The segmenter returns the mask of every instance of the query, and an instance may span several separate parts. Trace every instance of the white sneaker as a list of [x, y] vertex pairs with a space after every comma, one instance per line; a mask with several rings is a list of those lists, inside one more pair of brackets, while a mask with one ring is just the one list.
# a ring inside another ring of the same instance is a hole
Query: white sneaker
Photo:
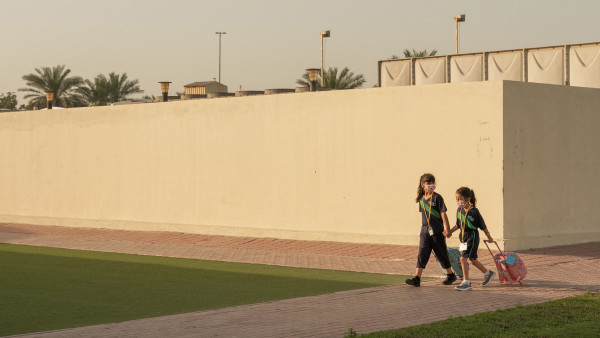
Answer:
[[490, 284], [495, 274], [495, 272], [491, 270], [488, 270], [484, 275], [484, 280], [481, 285], [484, 286], [486, 286]]
[[455, 287], [456, 290], [465, 291], [470, 290], [472, 289], [470, 281], [463, 281], [461, 284]]

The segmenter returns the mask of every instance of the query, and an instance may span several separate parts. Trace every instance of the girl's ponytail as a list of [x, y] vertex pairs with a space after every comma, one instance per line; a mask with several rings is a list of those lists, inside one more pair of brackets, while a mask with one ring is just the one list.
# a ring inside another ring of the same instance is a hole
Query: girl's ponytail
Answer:
[[425, 193], [423, 188], [420, 182], [419, 183], [417, 191], [417, 195], [416, 202], [418, 203], [421, 198], [423, 197], [424, 193]]
[[476, 202], [477, 202], [475, 195], [474, 190], [470, 189], [470, 201], [473, 206], [476, 206]]
[[423, 183], [435, 183], [435, 178], [432, 174], [426, 173], [421, 176], [421, 177], [419, 181], [419, 185], [418, 185], [416, 202], [418, 203], [420, 199], [424, 196], [425, 192], [424, 188], [422, 186]]

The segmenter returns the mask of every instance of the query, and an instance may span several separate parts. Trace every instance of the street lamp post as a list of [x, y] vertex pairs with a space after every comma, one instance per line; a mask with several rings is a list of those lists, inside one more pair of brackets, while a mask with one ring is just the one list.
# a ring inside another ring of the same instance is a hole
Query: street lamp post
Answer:
[[55, 97], [55, 92], [53, 91], [46, 91], [47, 107], [48, 110], [52, 109], [53, 105], [54, 95]]
[[317, 85], [318, 75], [320, 70], [319, 68], [309, 68], [311, 69], [306, 69], [308, 73], [310, 85], [310, 91], [312, 92], [316, 91], [317, 87]]
[[456, 54], [459, 54], [459, 22], [465, 22], [465, 14], [461, 14], [454, 17], [454, 19], [456, 23]]
[[223, 34], [226, 34], [226, 32], [216, 32], [214, 33], [219, 35], [219, 83], [221, 83], [221, 38]]
[[163, 97], [163, 102], [167, 102], [168, 100], [168, 96], [169, 86], [171, 82], [167, 81], [163, 81], [159, 82], [161, 86], [161, 90]]
[[321, 32], [321, 67], [320, 71], [321, 77], [321, 87], [324, 87], [324, 44], [323, 46], [324, 38], [330, 37], [330, 30], [326, 30]]

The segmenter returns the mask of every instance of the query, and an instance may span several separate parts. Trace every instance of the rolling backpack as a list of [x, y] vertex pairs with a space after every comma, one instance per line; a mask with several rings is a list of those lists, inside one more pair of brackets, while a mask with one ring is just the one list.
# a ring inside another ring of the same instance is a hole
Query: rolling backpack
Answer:
[[[499, 247], [496, 241], [483, 240], [493, 258], [498, 272], [499, 280], [501, 284], [518, 284], [522, 285], [523, 281], [527, 274], [527, 268], [519, 255], [513, 252], [503, 252]], [[495, 243], [500, 253], [495, 255], [492, 253], [488, 243]]]
[[[463, 276], [462, 266], [460, 260], [461, 254], [458, 249], [454, 248], [449, 248], [447, 249], [452, 271], [459, 277], [462, 278]], [[442, 266], [439, 260], [435, 254], [436, 253], [433, 253], [443, 273], [446, 274], [445, 270]]]

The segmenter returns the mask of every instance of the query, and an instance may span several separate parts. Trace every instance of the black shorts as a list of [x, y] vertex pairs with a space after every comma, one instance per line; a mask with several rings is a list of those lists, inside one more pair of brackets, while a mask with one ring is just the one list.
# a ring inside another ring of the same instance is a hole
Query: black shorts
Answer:
[[467, 244], [467, 248], [466, 250], [461, 252], [461, 257], [467, 258], [471, 260], [476, 260], [478, 256], [477, 257], [477, 252], [479, 244], [480, 241], [479, 236], [470, 236], [464, 239]]

